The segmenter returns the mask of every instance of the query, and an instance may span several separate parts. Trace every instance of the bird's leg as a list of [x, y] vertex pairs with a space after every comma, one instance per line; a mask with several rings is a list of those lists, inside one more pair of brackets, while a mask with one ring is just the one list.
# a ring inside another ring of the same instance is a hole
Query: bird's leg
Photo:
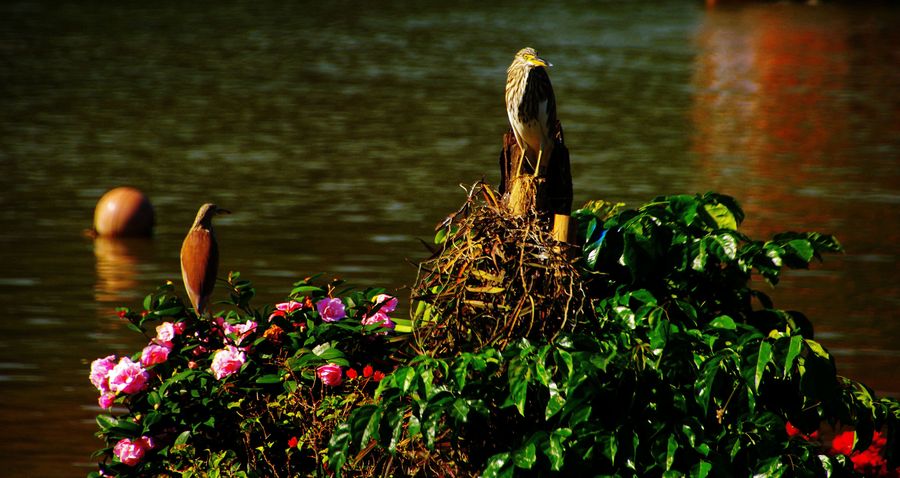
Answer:
[[526, 158], [526, 148], [521, 148], [520, 146], [520, 151], [521, 153], [519, 157], [519, 160], [516, 172], [514, 178], [518, 177], [521, 173], [522, 165], [524, 162]]
[[539, 173], [542, 155], [543, 148], [542, 145], [538, 151], [538, 155], [537, 162], [534, 172], [534, 176], [537, 177]]

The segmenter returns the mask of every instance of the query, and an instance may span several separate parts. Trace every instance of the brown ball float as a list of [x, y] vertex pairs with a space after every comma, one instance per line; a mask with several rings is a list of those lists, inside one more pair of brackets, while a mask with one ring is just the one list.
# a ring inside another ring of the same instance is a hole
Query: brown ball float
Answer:
[[130, 187], [118, 187], [107, 192], [101, 197], [96, 206], [94, 216], [94, 230], [97, 235], [108, 237], [128, 237], [151, 236], [155, 220], [153, 207], [148, 198], [140, 190]]

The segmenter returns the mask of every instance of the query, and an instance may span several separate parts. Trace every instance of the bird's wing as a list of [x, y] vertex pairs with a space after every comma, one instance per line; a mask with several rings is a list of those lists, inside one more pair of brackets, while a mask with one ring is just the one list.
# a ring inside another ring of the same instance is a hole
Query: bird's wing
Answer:
[[[537, 90], [535, 94], [540, 98], [538, 109], [535, 116], [538, 118], [541, 131], [541, 140], [550, 139], [552, 144], [552, 136], [557, 120], [555, 96], [549, 76], [544, 67], [532, 69], [532, 74], [534, 75], [533, 82]], [[543, 145], [546, 147], [551, 145]]]
[[205, 299], [211, 294], [214, 287], [218, 264], [218, 253], [216, 243], [209, 230], [199, 229], [193, 229], [188, 234], [183, 243], [181, 253], [181, 262], [183, 279], [189, 296], [195, 308], [200, 312], [205, 306]]
[[549, 76], [544, 68], [542, 69], [547, 77], [546, 81], [547, 91], [546, 95], [547, 99], [547, 103], [546, 108], [548, 117], [546, 124], [549, 125], [551, 136], [552, 134], [557, 122], [557, 110], [555, 96]]

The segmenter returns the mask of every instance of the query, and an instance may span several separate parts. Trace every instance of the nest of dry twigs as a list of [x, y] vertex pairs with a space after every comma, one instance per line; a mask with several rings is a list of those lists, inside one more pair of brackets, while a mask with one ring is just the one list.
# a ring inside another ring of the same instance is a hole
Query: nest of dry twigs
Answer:
[[551, 341], [562, 331], [572, 329], [586, 302], [579, 269], [575, 264], [578, 254], [574, 246], [554, 240], [547, 220], [533, 212], [518, 216], [511, 214], [492, 189], [484, 183], [478, 183], [469, 190], [466, 202], [461, 209], [437, 227], [446, 231], [446, 239], [432, 257], [421, 263], [412, 298], [425, 303], [417, 308], [414, 327], [417, 347], [423, 352], [446, 355], [489, 347], [503, 348], [512, 341], [523, 338]]

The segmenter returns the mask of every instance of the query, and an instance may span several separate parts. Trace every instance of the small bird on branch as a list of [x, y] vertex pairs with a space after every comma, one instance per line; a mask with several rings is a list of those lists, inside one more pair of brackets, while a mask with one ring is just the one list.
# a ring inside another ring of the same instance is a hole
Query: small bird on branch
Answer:
[[538, 174], [542, 158], [550, 158], [554, 145], [552, 134], [557, 122], [555, 97], [547, 70], [552, 65], [539, 57], [533, 48], [523, 48], [515, 56], [507, 71], [507, 80], [505, 94], [506, 106], [509, 119], [516, 141], [522, 153], [516, 175], [518, 176], [523, 162], [527, 159], [534, 165], [534, 173]]
[[213, 217], [219, 214], [231, 214], [228, 210], [220, 208], [214, 204], [208, 203], [201, 206], [191, 227], [183, 242], [180, 257], [183, 281], [189, 298], [199, 317], [203, 316], [213, 291], [218, 270], [219, 258], [218, 246], [212, 224]]

